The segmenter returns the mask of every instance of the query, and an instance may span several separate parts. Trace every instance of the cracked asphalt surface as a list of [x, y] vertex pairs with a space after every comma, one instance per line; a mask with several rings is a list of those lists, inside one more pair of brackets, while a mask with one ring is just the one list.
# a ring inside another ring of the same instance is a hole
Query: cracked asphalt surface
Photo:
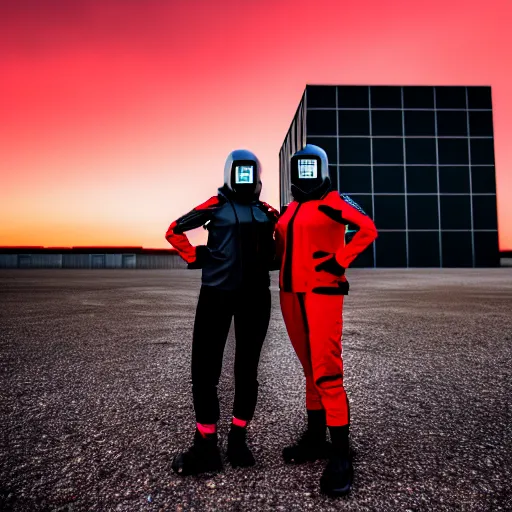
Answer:
[[[261, 511], [329, 510], [371, 511], [479, 511], [512, 510], [512, 268], [419, 270], [354, 269], [347, 272], [352, 287], [344, 309], [344, 354], [347, 391], [351, 402], [352, 440], [356, 478], [350, 497], [336, 500], [318, 493], [323, 462], [288, 467], [281, 461], [281, 448], [296, 438], [305, 427], [304, 378], [287, 336], [278, 303], [277, 274], [273, 273], [273, 311], [260, 363], [260, 393], [255, 420], [249, 426], [249, 438], [258, 462], [255, 468], [233, 470], [226, 462], [224, 472], [183, 479], [169, 469], [173, 454], [189, 445], [194, 429], [189, 370], [193, 321], [200, 283], [200, 271], [179, 270], [0, 270], [0, 511], [159, 511], [254, 510]], [[232, 403], [233, 335], [230, 331], [220, 386], [222, 418], [219, 428], [224, 451]]]

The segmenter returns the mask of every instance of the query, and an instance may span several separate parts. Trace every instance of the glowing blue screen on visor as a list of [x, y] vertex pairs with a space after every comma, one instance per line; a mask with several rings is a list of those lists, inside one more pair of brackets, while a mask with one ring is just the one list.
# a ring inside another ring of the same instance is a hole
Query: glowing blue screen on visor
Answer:
[[299, 179], [313, 179], [317, 178], [318, 173], [317, 166], [317, 161], [313, 159], [298, 159], [298, 167]]
[[235, 184], [253, 184], [253, 166], [235, 166]]

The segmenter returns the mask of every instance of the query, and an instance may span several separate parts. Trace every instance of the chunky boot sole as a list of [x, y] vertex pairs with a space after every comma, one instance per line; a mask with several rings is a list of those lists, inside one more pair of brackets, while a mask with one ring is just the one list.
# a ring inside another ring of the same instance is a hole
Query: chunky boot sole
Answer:
[[180, 454], [175, 457], [172, 463], [172, 468], [174, 472], [180, 476], [189, 476], [209, 472], [217, 472], [223, 469], [220, 453], [217, 453], [200, 460], [194, 460], [185, 456], [185, 453]]
[[246, 428], [232, 425], [228, 437], [227, 458], [233, 468], [240, 467], [250, 467], [255, 465], [255, 460], [253, 455], [246, 442], [247, 432]]
[[233, 455], [228, 452], [227, 457], [229, 462], [233, 468], [244, 467], [250, 467], [255, 466], [256, 462], [251, 452], [250, 456], [245, 457], [241, 457], [237, 455]]
[[326, 495], [333, 497], [342, 497], [347, 495], [350, 493], [352, 486], [352, 480], [344, 486], [338, 487], [329, 483], [323, 483], [321, 480], [320, 486], [321, 492]]
[[341, 497], [349, 494], [351, 490], [353, 482], [353, 469], [351, 461], [345, 471], [328, 471], [327, 467], [320, 480], [320, 489], [322, 493], [334, 497]]

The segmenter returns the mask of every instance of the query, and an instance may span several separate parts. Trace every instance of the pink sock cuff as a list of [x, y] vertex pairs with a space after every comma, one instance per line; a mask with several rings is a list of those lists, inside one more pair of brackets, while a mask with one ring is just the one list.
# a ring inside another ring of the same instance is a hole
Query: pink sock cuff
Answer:
[[239, 427], [246, 427], [248, 423], [248, 421], [236, 418], [237, 417], [233, 417], [232, 424]]
[[212, 434], [216, 433], [216, 424], [205, 424], [197, 423], [196, 426], [200, 433], [204, 436], [208, 434]]

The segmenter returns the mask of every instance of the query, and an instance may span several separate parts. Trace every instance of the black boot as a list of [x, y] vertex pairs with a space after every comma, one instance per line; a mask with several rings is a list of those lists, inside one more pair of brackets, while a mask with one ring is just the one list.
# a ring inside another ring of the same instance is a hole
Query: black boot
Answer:
[[308, 427], [296, 444], [284, 448], [282, 453], [285, 462], [299, 464], [310, 461], [315, 461], [321, 459], [327, 458], [329, 453], [330, 445], [326, 440], [326, 417], [325, 410], [308, 410]]
[[255, 460], [251, 452], [246, 443], [246, 438], [247, 432], [245, 427], [240, 427], [232, 424], [228, 437], [227, 457], [233, 468], [234, 467], [247, 467], [255, 465]]
[[321, 492], [332, 496], [343, 496], [349, 493], [351, 489], [353, 478], [353, 470], [349, 447], [349, 425], [339, 427], [329, 427], [332, 444], [332, 449], [329, 461], [322, 475], [320, 482]]
[[217, 444], [217, 434], [207, 434], [205, 437], [196, 429], [193, 445], [185, 452], [178, 454], [174, 459], [172, 463], [172, 468], [174, 472], [181, 476], [195, 475], [204, 472], [217, 471], [222, 469], [222, 463], [220, 453]]

